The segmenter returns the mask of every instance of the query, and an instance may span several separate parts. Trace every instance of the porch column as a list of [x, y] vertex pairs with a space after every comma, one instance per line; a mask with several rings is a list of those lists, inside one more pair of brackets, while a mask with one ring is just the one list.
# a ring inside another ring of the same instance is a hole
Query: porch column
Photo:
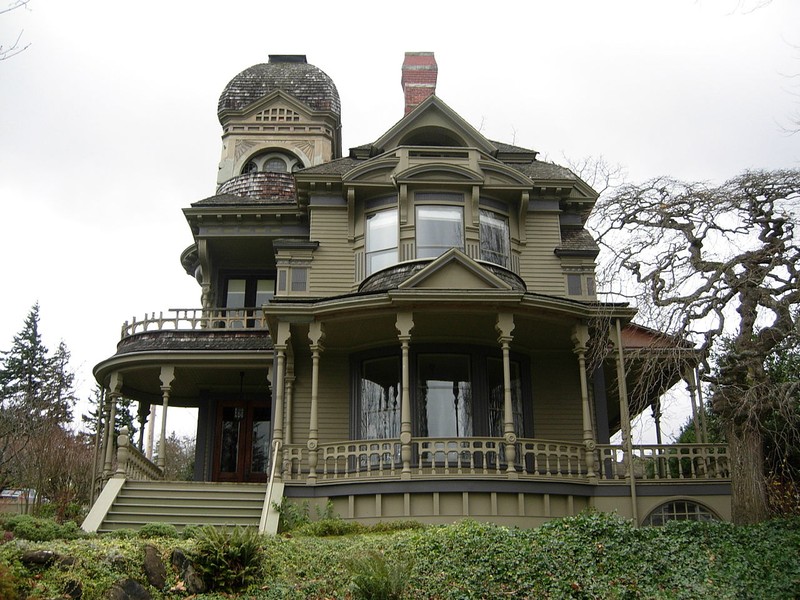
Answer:
[[588, 479], [596, 479], [595, 464], [595, 456], [596, 442], [592, 425], [586, 370], [586, 361], [585, 356], [590, 335], [588, 326], [582, 322], [576, 324], [573, 329], [572, 338], [574, 345], [573, 350], [578, 357], [582, 407], [583, 435], [583, 440], [585, 451], [585, 460]]
[[308, 483], [312, 485], [317, 481], [316, 468], [318, 460], [318, 394], [319, 372], [319, 362], [320, 354], [323, 349], [322, 342], [325, 334], [323, 324], [317, 320], [309, 324], [309, 332], [308, 336], [312, 355], [311, 405], [310, 410], [310, 414], [309, 435], [307, 445], [309, 452], [309, 468]]
[[635, 524], [638, 525], [638, 512], [636, 494], [635, 474], [633, 468], [633, 460], [630, 419], [628, 407], [628, 401], [622, 337], [620, 319], [615, 319], [616, 337], [614, 341], [617, 351], [616, 359], [620, 409], [620, 425], [622, 437], [623, 457], [623, 476], [627, 477], [630, 484], [632, 516]]
[[509, 477], [517, 477], [515, 464], [517, 435], [514, 429], [514, 421], [512, 397], [511, 382], [510, 351], [510, 344], [514, 328], [513, 313], [498, 313], [495, 328], [499, 335], [498, 342], [501, 346], [503, 361], [504, 403], [503, 413], [504, 423], [505, 456], [507, 464], [507, 473]]
[[108, 391], [109, 403], [109, 415], [106, 423], [104, 435], [104, 460], [103, 475], [104, 479], [110, 478], [113, 472], [112, 467], [114, 448], [114, 436], [116, 413], [116, 405], [121, 395], [121, 389], [123, 381], [121, 373], [115, 372], [111, 375]]
[[414, 326], [413, 313], [403, 312], [397, 314], [396, 327], [398, 334], [398, 338], [401, 343], [402, 360], [401, 385], [401, 424], [400, 435], [402, 468], [401, 479], [407, 479], [411, 477], [412, 433], [410, 395], [410, 375], [409, 344], [411, 337], [411, 331]]
[[293, 385], [295, 380], [294, 369], [294, 364], [293, 357], [287, 357], [286, 372], [284, 379], [285, 385], [284, 437], [284, 444], [292, 444], [293, 432], [292, 426], [293, 412]]
[[169, 398], [172, 383], [174, 379], [174, 365], [163, 365], [160, 374], [161, 389], [163, 401], [161, 420], [161, 430], [158, 451], [157, 465], [163, 473], [166, 463], [165, 450], [166, 452], [166, 433]]
[[274, 420], [273, 443], [278, 447], [274, 457], [273, 470], [276, 480], [282, 480], [283, 464], [283, 452], [282, 447], [283, 441], [284, 397], [284, 387], [286, 364], [286, 353], [290, 335], [290, 322], [280, 321], [274, 340], [274, 347], [276, 355], [276, 367], [274, 391], [274, 399], [275, 403]]
[[151, 462], [153, 458], [155, 422], [157, 416], [157, 406], [152, 404], [151, 408], [150, 415], [147, 425], [146, 448], [146, 456]]

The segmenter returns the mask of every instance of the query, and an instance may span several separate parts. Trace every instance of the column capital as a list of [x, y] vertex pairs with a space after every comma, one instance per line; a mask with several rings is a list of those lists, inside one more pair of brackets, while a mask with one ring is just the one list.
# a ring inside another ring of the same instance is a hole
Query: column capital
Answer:
[[290, 322], [284, 321], [279, 321], [277, 329], [275, 333], [274, 342], [274, 348], [282, 350], [286, 350], [291, 334]]
[[409, 312], [398, 312], [395, 326], [398, 332], [398, 337], [401, 339], [405, 338], [410, 340], [411, 332], [414, 326], [413, 313]]
[[509, 343], [513, 338], [512, 333], [515, 327], [514, 318], [513, 313], [498, 313], [495, 328], [498, 334], [498, 342], [502, 343], [505, 342]]
[[162, 391], [169, 391], [170, 388], [175, 376], [175, 369], [174, 365], [162, 365], [160, 372], [160, 376], [161, 388]]
[[309, 325], [309, 330], [308, 337], [312, 349], [316, 349], [320, 351], [324, 350], [323, 341], [325, 337], [325, 331], [323, 323], [319, 321], [312, 321]]
[[572, 330], [571, 339], [574, 345], [573, 351], [576, 353], [586, 353], [587, 347], [590, 337], [588, 325], [584, 322], [579, 322], [574, 325]]

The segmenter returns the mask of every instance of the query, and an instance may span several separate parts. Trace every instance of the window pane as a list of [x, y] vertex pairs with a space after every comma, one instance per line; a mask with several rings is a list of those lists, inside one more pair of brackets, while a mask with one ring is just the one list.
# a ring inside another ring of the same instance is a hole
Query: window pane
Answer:
[[378, 439], [395, 438], [399, 436], [400, 428], [400, 368], [399, 357], [386, 357], [377, 359], [365, 360], [362, 364], [362, 371], [360, 381], [360, 416], [358, 436], [362, 439]]
[[266, 279], [262, 280], [257, 280], [256, 285], [255, 307], [260, 307], [264, 304], [269, 302], [274, 296], [275, 281], [271, 279]]
[[397, 263], [398, 230], [397, 209], [391, 209], [374, 213], [368, 216], [366, 222], [366, 271], [368, 275], [381, 269]]
[[291, 291], [306, 291], [307, 279], [307, 269], [300, 267], [293, 267], [291, 270]]
[[270, 444], [270, 410], [267, 408], [257, 408], [253, 410], [253, 417], [251, 435], [251, 473], [266, 473], [268, 468]]
[[465, 437], [473, 435], [473, 414], [472, 387], [468, 355], [445, 355], [421, 354], [418, 358], [418, 376], [416, 401], [421, 437]]
[[287, 172], [286, 162], [279, 158], [271, 158], [265, 162], [264, 166], [263, 171], [270, 172], [276, 172], [283, 173]]
[[227, 283], [227, 287], [226, 308], [241, 308], [245, 306], [246, 286], [246, 280], [242, 279], [229, 279]]
[[450, 248], [458, 248], [463, 250], [463, 209], [459, 207], [431, 206], [418, 206], [416, 214], [416, 230], [417, 258], [432, 258], [440, 255]]
[[510, 243], [508, 219], [503, 216], [493, 212], [481, 209], [480, 212], [480, 227], [481, 259], [490, 262], [506, 267], [508, 266], [510, 253]]
[[570, 295], [582, 295], [581, 276], [576, 274], [567, 274], [568, 294]]

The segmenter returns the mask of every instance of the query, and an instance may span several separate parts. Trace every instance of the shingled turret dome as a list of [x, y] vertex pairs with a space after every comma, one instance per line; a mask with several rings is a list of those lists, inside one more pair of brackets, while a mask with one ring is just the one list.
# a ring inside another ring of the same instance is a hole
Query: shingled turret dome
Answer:
[[317, 67], [307, 63], [305, 55], [269, 55], [269, 62], [255, 65], [239, 73], [227, 84], [220, 97], [218, 107], [218, 115], [221, 119], [224, 112], [231, 110], [240, 110], [276, 90], [282, 90], [304, 103], [314, 110], [329, 111], [340, 117], [341, 112], [340, 99], [336, 86], [330, 77]]

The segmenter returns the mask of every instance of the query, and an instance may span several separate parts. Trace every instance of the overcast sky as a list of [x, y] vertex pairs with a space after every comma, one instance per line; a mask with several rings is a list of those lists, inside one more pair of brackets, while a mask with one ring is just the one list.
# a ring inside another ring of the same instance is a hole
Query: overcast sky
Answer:
[[800, 117], [800, 2], [794, 1], [720, 0], [505, 2], [256, 2], [31, 0], [28, 8], [0, 16], [0, 44], [8, 45], [21, 31], [28, 50], [0, 64], [0, 263], [5, 282], [0, 299], [0, 349], [8, 349], [32, 304], [39, 301], [44, 342], [53, 349], [62, 338], [70, 348], [82, 396], [89, 396], [93, 365], [113, 354], [123, 320], [168, 308], [199, 306], [199, 286], [181, 270], [179, 255], [193, 241], [180, 209], [213, 194], [221, 148], [216, 106], [222, 88], [238, 72], [275, 54], [302, 54], [332, 77], [341, 95], [344, 149], [375, 140], [403, 115], [400, 69], [405, 51], [434, 51], [439, 69], [437, 95], [491, 139], [533, 148], [553, 162], [599, 155], [624, 166], [632, 182], [664, 174], [683, 179], [722, 181], [746, 169], [799, 167], [800, 137], [787, 132]]

